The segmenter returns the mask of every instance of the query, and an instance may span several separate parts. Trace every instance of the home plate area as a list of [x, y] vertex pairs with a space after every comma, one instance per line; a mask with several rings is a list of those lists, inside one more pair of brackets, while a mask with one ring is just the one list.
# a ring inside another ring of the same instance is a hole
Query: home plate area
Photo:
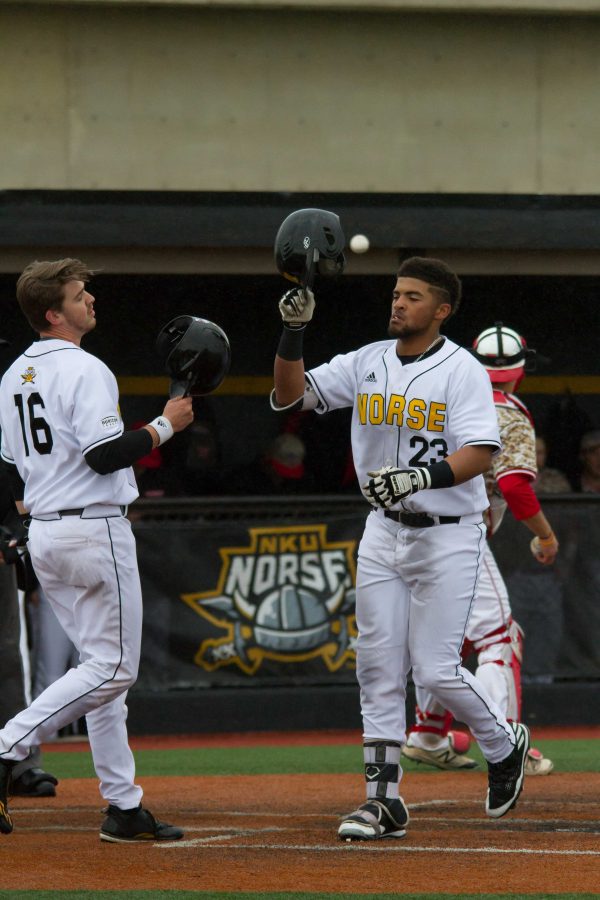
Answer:
[[[557, 773], [546, 778], [529, 779], [516, 809], [498, 821], [487, 818], [484, 809], [486, 779], [483, 773], [408, 774], [402, 786], [411, 817], [406, 838], [347, 843], [336, 836], [340, 819], [362, 802], [362, 784], [359, 775], [288, 775], [207, 777], [141, 778], [146, 804], [159, 818], [185, 828], [183, 841], [145, 844], [105, 844], [97, 838], [101, 816], [96, 783], [91, 778], [61, 782], [59, 796], [50, 802], [14, 800], [15, 831], [1, 845], [20, 849], [6, 860], [4, 887], [26, 889], [67, 887], [75, 872], [80, 889], [182, 889], [208, 891], [276, 890], [393, 893], [414, 891], [490, 893], [496, 891], [596, 891], [600, 866], [600, 837], [595, 798], [600, 794], [600, 775]], [[35, 863], [23, 872], [23, 852]]]

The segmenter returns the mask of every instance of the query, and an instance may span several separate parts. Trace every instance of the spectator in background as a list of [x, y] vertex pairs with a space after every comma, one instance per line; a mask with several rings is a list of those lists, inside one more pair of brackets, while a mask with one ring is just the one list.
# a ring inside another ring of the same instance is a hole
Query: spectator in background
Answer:
[[305, 465], [306, 448], [304, 443], [298, 435], [285, 432], [277, 436], [268, 446], [261, 455], [246, 467], [242, 467], [235, 471], [228, 482], [230, 491], [237, 494], [293, 494], [314, 492], [314, 478]]
[[333, 493], [353, 493], [362, 498], [355, 470], [351, 447], [348, 437], [351, 420], [351, 410], [344, 409], [330, 411], [327, 416], [313, 416], [310, 412], [299, 410], [287, 415], [281, 432], [298, 435], [305, 446], [305, 460], [310, 460], [310, 468], [315, 492], [328, 494]]
[[578, 480], [580, 469], [579, 453], [581, 439], [584, 433], [591, 431], [595, 426], [587, 412], [577, 401], [576, 397], [567, 391], [562, 395], [558, 396], [551, 405], [544, 418], [544, 426], [540, 429], [546, 438], [548, 451], [548, 463], [562, 472], [567, 476], [573, 490], [578, 489]]
[[223, 481], [220, 448], [215, 423], [209, 421], [196, 421], [187, 431], [187, 447], [183, 461], [183, 469], [182, 476], [185, 493], [192, 496], [198, 496], [220, 494], [223, 489]]
[[580, 443], [579, 462], [580, 460], [580, 472], [578, 486], [578, 490], [585, 493], [600, 493], [600, 430], [593, 430], [583, 434]]
[[536, 435], [536, 454], [537, 476], [533, 484], [533, 488], [536, 494], [563, 493], [570, 493], [572, 489], [569, 481], [565, 474], [558, 469], [552, 468], [546, 466], [547, 456], [547, 446], [545, 438], [540, 435]]
[[[162, 447], [158, 446], [150, 450], [150, 452], [136, 461], [133, 466], [140, 497], [152, 499], [180, 494], [177, 467], [169, 465]], [[146, 423], [140, 420], [133, 425], [134, 430], [144, 427]]]

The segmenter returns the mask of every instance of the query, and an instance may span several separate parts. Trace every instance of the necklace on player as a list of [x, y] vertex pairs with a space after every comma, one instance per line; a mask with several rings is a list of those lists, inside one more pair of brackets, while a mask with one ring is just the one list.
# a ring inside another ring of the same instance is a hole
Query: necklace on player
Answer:
[[443, 335], [439, 335], [414, 361], [415, 363], [418, 362], [443, 339]]

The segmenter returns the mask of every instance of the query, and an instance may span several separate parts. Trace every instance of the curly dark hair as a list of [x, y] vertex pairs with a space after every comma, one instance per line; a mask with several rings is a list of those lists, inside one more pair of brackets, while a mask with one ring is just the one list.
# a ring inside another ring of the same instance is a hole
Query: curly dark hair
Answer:
[[438, 259], [426, 257], [410, 257], [403, 262], [397, 272], [397, 277], [405, 277], [418, 279], [426, 283], [433, 289], [440, 292], [440, 301], [450, 303], [452, 316], [459, 307], [462, 294], [462, 286], [460, 280], [447, 264]]

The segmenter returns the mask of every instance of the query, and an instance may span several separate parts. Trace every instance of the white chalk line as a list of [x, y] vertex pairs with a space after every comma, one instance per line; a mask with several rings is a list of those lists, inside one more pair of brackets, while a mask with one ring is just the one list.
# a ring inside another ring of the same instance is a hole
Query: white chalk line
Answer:
[[[233, 828], [229, 826], [184, 826], [186, 834], [206, 834], [206, 836], [173, 842], [153, 842], [153, 846], [163, 849], [187, 849], [201, 846], [206, 849], [223, 847], [226, 842], [228, 849], [297, 851], [302, 852], [333, 852], [348, 851], [353, 852], [456, 853], [568, 856], [600, 856], [600, 851], [586, 850], [553, 850], [522, 848], [462, 847], [427, 847], [383, 842], [379, 843], [345, 842], [333, 845], [310, 845], [239, 843], [240, 838], [254, 835], [297, 832], [304, 829], [273, 826], [261, 828]], [[67, 825], [49, 825], [42, 828], [31, 826], [21, 826], [19, 830], [29, 832], [80, 832], [95, 833], [98, 827]], [[448, 823], [458, 826], [465, 823], [481, 825], [482, 819], [455, 820], [444, 817], [426, 817], [423, 821], [443, 824]], [[565, 822], [563, 820], [538, 820], [522, 819], [515, 822], [550, 825], [555, 821]], [[556, 828], [555, 832], [596, 834], [600, 832], [584, 832], [576, 828]], [[508, 821], [502, 833], [514, 831]], [[581, 825], [595, 825], [597, 822], [582, 822]]]
[[[356, 842], [345, 843], [338, 845], [305, 845], [228, 843], [227, 849], [262, 850], [270, 852], [274, 850], [308, 852], [352, 852], [423, 853], [468, 854], [525, 855], [560, 856], [589, 856], [600, 857], [600, 851], [582, 850], [550, 850], [522, 848], [507, 849], [491, 847], [467, 848], [463, 847], [455, 848], [442, 847], [396, 846]], [[173, 850], [184, 849], [197, 843], [180, 841], [169, 843], [156, 843], [152, 846]], [[202, 842], [203, 849], [211, 849], [211, 844], [207, 841]], [[215, 849], [222, 849], [222, 844], [215, 845]]]
[[[457, 818], [446, 816], [419, 816], [416, 822], [447, 823], [460, 827], [465, 824], [471, 824], [483, 827], [500, 827], [504, 830], [511, 830], [511, 825], [544, 825], [553, 826], [564, 825], [568, 820], [568, 816], [553, 818], [510, 817], [501, 821], [482, 816], [474, 818]], [[343, 818], [343, 814], [320, 813], [300, 814], [282, 812], [232, 811], [219, 811], [219, 816], [252, 818], [267, 817], [275, 819], [312, 819], [335, 822]], [[191, 825], [181, 825], [186, 831], [199, 832], [236, 832], [235, 826], [203, 826]], [[598, 825], [598, 819], [587, 820], [574, 820], [571, 827], [555, 827], [554, 831], [570, 831], [581, 832], [582, 828]], [[54, 815], [60, 810], [43, 808], [15, 809], [11, 808], [10, 812], [13, 817], [29, 813], [45, 813]], [[59, 812], [76, 813], [90, 813], [90, 807], [64, 807]], [[71, 830], [72, 826], [43, 826], [45, 830]], [[213, 815], [213, 812], [199, 811], [197, 815]], [[432, 801], [431, 805], [443, 804], [443, 801]], [[409, 805], [408, 809], [415, 809], [416, 805]], [[298, 830], [288, 828], [279, 830]], [[190, 814], [188, 809], [185, 814]]]
[[[334, 814], [325, 812], [305, 813], [267, 811], [247, 810], [219, 810], [218, 813], [208, 810], [199, 809], [195, 811], [184, 809], [179, 814], [215, 815], [237, 817], [263, 817], [288, 819], [326, 819], [335, 820], [341, 818], [345, 813]], [[91, 806], [45, 807], [14, 807], [11, 803], [10, 811], [12, 817], [31, 813], [53, 815], [59, 813], [90, 813]], [[461, 806], [468, 807], [483, 808], [483, 800], [473, 800], [439, 799], [406, 804], [408, 809], [416, 811], [432, 807]], [[546, 800], [525, 799], [521, 797], [519, 801], [520, 809], [546, 805]], [[589, 808], [590, 804], [585, 802], [569, 801], [567, 805], [569, 809]], [[546, 821], [565, 821], [566, 816], [559, 820], [543, 820]], [[518, 821], [538, 821], [528, 819]], [[419, 816], [419, 821], [425, 820]]]

